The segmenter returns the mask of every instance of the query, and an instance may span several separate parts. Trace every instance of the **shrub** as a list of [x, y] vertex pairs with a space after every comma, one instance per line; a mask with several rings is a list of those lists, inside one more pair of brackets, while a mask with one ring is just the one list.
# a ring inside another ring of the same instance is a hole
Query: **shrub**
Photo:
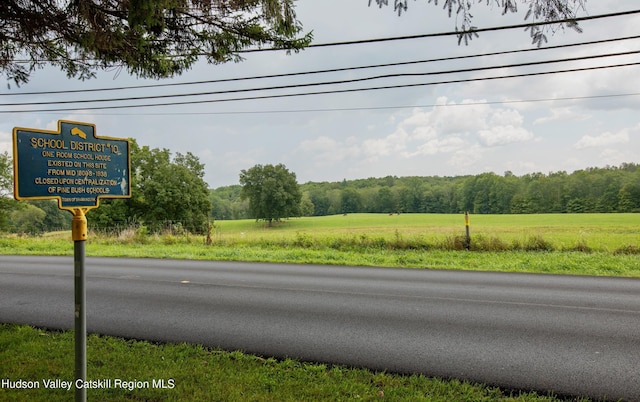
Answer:
[[169, 234], [162, 235], [160, 238], [163, 245], [174, 245], [178, 243], [179, 241], [179, 239], [175, 236], [169, 233]]
[[308, 248], [312, 248], [314, 245], [314, 240], [309, 234], [305, 233], [297, 232], [294, 240], [293, 245], [297, 247]]
[[144, 244], [148, 241], [149, 233], [147, 226], [143, 225], [139, 226], [135, 232], [135, 234], [134, 238], [136, 242]]

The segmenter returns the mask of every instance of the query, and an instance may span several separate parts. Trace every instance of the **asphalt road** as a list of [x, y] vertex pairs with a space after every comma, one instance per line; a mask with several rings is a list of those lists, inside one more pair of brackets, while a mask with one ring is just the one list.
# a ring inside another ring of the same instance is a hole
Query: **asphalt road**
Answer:
[[[557, 394], [640, 401], [640, 279], [627, 279], [402, 269], [139, 259], [87, 258], [87, 329], [91, 332], [157, 341], [183, 341], [264, 355], [364, 367], [401, 373], [417, 372], [432, 376], [466, 379], [512, 389], [552, 391]], [[73, 258], [0, 256], [0, 322], [22, 323], [51, 328], [73, 329]]]

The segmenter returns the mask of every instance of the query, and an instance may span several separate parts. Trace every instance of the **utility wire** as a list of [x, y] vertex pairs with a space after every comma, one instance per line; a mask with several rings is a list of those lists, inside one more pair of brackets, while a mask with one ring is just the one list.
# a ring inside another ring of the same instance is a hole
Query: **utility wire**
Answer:
[[65, 101], [46, 101], [11, 103], [0, 103], [0, 106], [8, 106], [12, 107], [21, 106], [28, 106], [62, 104], [76, 104], [106, 102], [115, 102], [160, 99], [229, 94], [238, 93], [277, 90], [332, 85], [337, 85], [383, 79], [406, 77], [419, 77], [437, 75], [475, 72], [498, 69], [522, 67], [566, 62], [587, 60], [601, 58], [631, 55], [640, 53], [640, 51], [628, 51], [613, 53], [569, 58], [492, 66], [453, 70], [416, 73], [397, 73], [341, 80], [273, 86], [256, 88], [247, 88], [193, 93], [160, 95], [102, 99], [67, 100]]
[[[640, 10], [630, 10], [626, 11], [567, 19], [536, 22], [485, 28], [478, 28], [472, 27], [471, 29], [463, 31], [453, 31], [427, 34], [411, 35], [396, 37], [392, 37], [328, 43], [320, 44], [312, 44], [307, 47], [311, 48], [362, 44], [384, 42], [391, 41], [438, 37], [447, 36], [462, 36], [466, 34], [471, 34], [495, 31], [551, 25], [566, 23], [572, 24], [583, 21], [615, 17], [626, 16], [640, 13]], [[239, 52], [246, 53], [268, 51], [283, 50], [274, 48], [266, 48], [262, 49], [248, 49]]]
[[273, 110], [236, 111], [220, 112], [177, 112], [137, 113], [133, 114], [127, 113], [96, 113], [96, 115], [105, 116], [154, 116], [197, 115], [236, 115], [259, 114], [300, 113], [334, 112], [351, 111], [384, 110], [421, 108], [449, 107], [505, 104], [533, 103], [595, 99], [601, 99], [623, 97], [640, 96], [640, 92], [630, 93], [599, 95], [578, 96], [551, 98], [545, 98], [514, 100], [494, 101], [483, 101], [459, 103], [443, 104], [404, 105], [388, 106], [354, 107], [332, 108], [299, 109]]
[[349, 89], [333, 90], [314, 92], [288, 94], [268, 95], [238, 98], [232, 98], [208, 100], [201, 100], [161, 103], [129, 105], [100, 106], [80, 108], [60, 108], [40, 109], [24, 111], [0, 111], [0, 114], [15, 113], [54, 112], [64, 112], [80, 110], [102, 110], [166, 106], [187, 105], [241, 101], [270, 99], [294, 97], [357, 92], [404, 88], [446, 84], [463, 83], [479, 81], [486, 81], [511, 78], [517, 78], [548, 75], [553, 74], [598, 70], [603, 69], [615, 68], [640, 65], [640, 62], [591, 67], [579, 68], [542, 72], [475, 78], [442, 81], [436, 82], [407, 84]]
[[[579, 22], [598, 19], [616, 17], [626, 16], [640, 13], [640, 10], [627, 10], [627, 11], [572, 18], [559, 20], [535, 22], [512, 25], [483, 28], [471, 27], [471, 29], [463, 31], [451, 31], [435, 33], [378, 38], [349, 41], [311, 44], [305, 48], [313, 48], [339, 46], [354, 45], [383, 42], [449, 36], [462, 36], [466, 34], [471, 34], [483, 32], [497, 31], [524, 28], [538, 27], [540, 26], [562, 24], [575, 24]], [[287, 50], [276, 48], [256, 48], [254, 49], [246, 49], [237, 51], [236, 53], [248, 53]], [[33, 60], [14, 60], [18, 63], [29, 63]], [[52, 60], [37, 60], [37, 62], [46, 62]], [[205, 52], [199, 56], [208, 56]], [[83, 59], [83, 61], [97, 61], [95, 60], [89, 60]]]
[[348, 67], [278, 74], [232, 78], [174, 83], [154, 84], [103, 88], [47, 91], [12, 93], [0, 94], [0, 98], [6, 96], [45, 95], [75, 93], [83, 93], [155, 88], [219, 83], [276, 78], [290, 77], [306, 75], [330, 73], [375, 68], [404, 66], [405, 65], [423, 64], [435, 62], [449, 61], [503, 55], [559, 49], [571, 47], [608, 43], [628, 40], [639, 39], [640, 35], [631, 36], [598, 40], [545, 47], [540, 49], [536, 48], [520, 49], [496, 52], [459, 56], [400, 62]]
[[[544, 64], [560, 62], [638, 53], [637, 51], [616, 54], [589, 56], [581, 58], [555, 60], [499, 66], [437, 72], [418, 73], [391, 74], [340, 81], [319, 82], [306, 84], [267, 87], [261, 88], [197, 93], [108, 99], [50, 102], [39, 102], [8, 104], [0, 104], [0, 106], [17, 106], [108, 102], [209, 95], [267, 90], [298, 88], [302, 87], [340, 84], [386, 78], [409, 76], [421, 76], [487, 70], [498, 68], [519, 67], [527, 65]], [[556, 46], [540, 49], [529, 49], [490, 53], [479, 55], [462, 56], [437, 59], [352, 67], [304, 72], [270, 75], [184, 83], [176, 83], [102, 89], [38, 92], [15, 94], [8, 95], [49, 94], [83, 92], [91, 92], [103, 90], [111, 90], [171, 86], [234, 81], [252, 79], [282, 77], [370, 68], [395, 66], [494, 55], [560, 48], [565, 47], [610, 42], [619, 40], [636, 39], [640, 36], [632, 36], [623, 38], [607, 39], [582, 43]], [[362, 91], [412, 86], [431, 85], [460, 82], [468, 82], [468, 80], [458, 80], [432, 83], [412, 84], [397, 86], [380, 87], [306, 93], [212, 100], [140, 105], [124, 105], [112, 107], [91, 107], [84, 110], [174, 105], [175, 104], [186, 104], [220, 102], [290, 96], [304, 96], [318, 94]], [[640, 13], [640, 9], [630, 11], [566, 20], [481, 29], [475, 31], [479, 32], [491, 30], [498, 30], [575, 21], [628, 15]], [[392, 40], [411, 39], [422, 37], [440, 36], [453, 33], [438, 33], [406, 37], [383, 38], [360, 41], [355, 41], [313, 45], [317, 47], [340, 45], [345, 45]], [[621, 67], [635, 64], [628, 64], [596, 67], [593, 69]], [[498, 77], [489, 77], [484, 79], [511, 78], [521, 76], [528, 76], [532, 74]], [[582, 69], [576, 70], [564, 70], [547, 72], [542, 74], [549, 74], [573, 71], [585, 71]], [[77, 109], [61, 109], [61, 111]]]

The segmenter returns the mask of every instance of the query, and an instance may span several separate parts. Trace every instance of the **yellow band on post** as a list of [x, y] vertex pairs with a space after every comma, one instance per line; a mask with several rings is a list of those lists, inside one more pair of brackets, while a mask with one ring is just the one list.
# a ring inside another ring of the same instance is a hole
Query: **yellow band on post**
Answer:
[[73, 241], [86, 241], [88, 237], [88, 233], [87, 220], [85, 215], [85, 211], [81, 208], [73, 210], [74, 215], [72, 221], [72, 237]]

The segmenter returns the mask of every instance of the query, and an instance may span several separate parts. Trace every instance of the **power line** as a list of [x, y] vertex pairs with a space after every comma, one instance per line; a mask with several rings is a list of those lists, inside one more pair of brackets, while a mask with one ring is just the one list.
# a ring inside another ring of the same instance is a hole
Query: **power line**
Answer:
[[[589, 16], [558, 20], [527, 23], [487, 28], [473, 28], [467, 31], [453, 31], [427, 34], [411, 35], [396, 37], [379, 38], [319, 44], [312, 44], [308, 46], [309, 48], [339, 46], [374, 43], [401, 40], [405, 40], [437, 37], [450, 36], [460, 36], [469, 33], [473, 34], [478, 33], [504, 30], [533, 27], [566, 23], [572, 24], [584, 21], [615, 17], [626, 16], [640, 13], [640, 10], [629, 10], [627, 11]], [[266, 48], [264, 49], [248, 49], [239, 52], [244, 53], [281, 50], [282, 49]]]
[[0, 94], [0, 97], [8, 96], [47, 95], [58, 94], [99, 92], [154, 88], [221, 83], [287, 77], [348, 71], [375, 68], [404, 66], [405, 65], [423, 64], [435, 62], [450, 61], [483, 57], [531, 52], [538, 52], [544, 50], [551, 50], [572, 47], [608, 43], [635, 39], [639, 39], [640, 35], [598, 40], [568, 44], [551, 46], [540, 49], [536, 48], [520, 49], [469, 55], [448, 57], [391, 63], [327, 69], [288, 73], [254, 76], [209, 80], [195, 81], [180, 83], [170, 83], [141, 85], [118, 87], [69, 90], [28, 92]]
[[[529, 28], [539, 26], [567, 23], [574, 24], [578, 22], [597, 19], [626, 16], [636, 14], [640, 14], [640, 10], [630, 10], [613, 13], [603, 14], [559, 20], [535, 22], [521, 24], [484, 28], [474, 28], [468, 31], [454, 31], [392, 37], [368, 39], [340, 42], [310, 44], [307, 48], [356, 45], [362, 44], [416, 39], [442, 37], [443, 36], [458, 36], [470, 33], [497, 31], [521, 28]], [[258, 49], [249, 49], [237, 51], [239, 53], [247, 53], [283, 50], [275, 48], [260, 48]], [[132, 87], [129, 88], [137, 88], [170, 85], [181, 85], [179, 84], [160, 84], [156, 85]], [[34, 60], [13, 60], [17, 63], [30, 63]], [[35, 62], [50, 62], [53, 60], [37, 60]], [[101, 90], [129, 89], [125, 88], [104, 89]], [[52, 93], [66, 93], [65, 92], [49, 92]], [[199, 56], [205, 56], [208, 55], [204, 53]], [[551, 49], [556, 47], [543, 48], [546, 49]], [[82, 61], [93, 61], [84, 59]], [[196, 82], [188, 84], [198, 84]], [[267, 76], [263, 78], [271, 78]], [[28, 93], [21, 93], [25, 95]]]
[[61, 104], [74, 104], [108, 102], [115, 102], [160, 99], [215, 95], [250, 92], [299, 88], [332, 85], [339, 85], [360, 82], [383, 79], [406, 77], [420, 77], [436, 75], [452, 74], [485, 71], [489, 70], [532, 66], [574, 61], [580, 61], [592, 59], [630, 55], [640, 53], [640, 51], [627, 51], [614, 53], [550, 60], [492, 66], [430, 72], [414, 73], [397, 73], [341, 80], [273, 86], [268, 87], [235, 89], [181, 94], [157, 95], [119, 98], [54, 101], [23, 102], [17, 103], [5, 103], [0, 105], [13, 107]]
[[634, 93], [613, 94], [601, 95], [577, 96], [553, 98], [543, 98], [516, 100], [494, 101], [484, 101], [448, 104], [399, 105], [395, 106], [383, 106], [331, 108], [299, 109], [277, 110], [267, 110], [216, 112], [175, 112], [141, 113], [130, 114], [120, 113], [99, 113], [96, 115], [107, 116], [140, 116], [195, 115], [236, 115], [259, 114], [298, 113], [305, 113], [355, 111], [378, 110], [408, 109], [413, 108], [446, 107], [468, 106], [506, 104], [533, 103], [565, 101], [569, 101], [595, 99], [601, 99], [623, 97], [640, 96], [640, 92]]
[[[120, 102], [142, 100], [214, 95], [260, 91], [290, 89], [317, 86], [345, 84], [379, 79], [416, 76], [423, 76], [480, 71], [502, 68], [511, 68], [590, 59], [635, 54], [640, 51], [630, 51], [617, 53], [524, 63], [433, 72], [386, 74], [352, 79], [266, 87], [192, 93], [148, 96], [60, 101], [8, 103], [0, 105], [13, 107], [24, 106], [110, 102]], [[553, 46], [541, 49], [525, 49], [434, 59], [349, 67], [302, 72], [245, 77], [182, 83], [174, 83], [98, 89], [36, 92], [7, 94], [7, 96], [20, 95], [40, 95], [118, 90], [228, 82], [234, 81], [294, 76], [383, 67], [388, 67], [487, 56], [563, 48], [573, 46], [588, 45], [640, 38], [640, 35], [620, 38], [605, 39], [581, 43]], [[458, 80], [376, 87], [277, 95], [272, 95], [211, 100], [112, 106], [99, 106], [83, 108], [50, 109], [52, 111], [118, 109], [221, 102], [303, 96], [375, 90], [466, 82], [480, 80], [510, 78], [607, 68], [631, 66], [638, 63], [630, 63], [581, 69], [564, 70], [506, 76], [502, 76], [465, 80]], [[587, 20], [640, 13], [640, 10], [622, 12], [582, 18]], [[406, 39], [410, 37], [368, 39], [364, 42]], [[321, 44], [317, 46], [351, 44], [362, 43], [362, 40], [332, 44]], [[507, 29], [518, 26], [489, 28], [484, 30], [494, 30]], [[438, 36], [442, 34], [425, 34], [418, 37]], [[49, 111], [49, 109], [25, 111], [32, 112]], [[0, 113], [15, 113], [20, 111], [0, 111]], [[530, 26], [533, 24], [523, 24], [523, 26]]]
[[512, 78], [517, 78], [555, 74], [586, 71], [633, 66], [640, 65], [640, 62], [591, 67], [579, 68], [541, 72], [476, 78], [452, 80], [424, 83], [404, 84], [364, 88], [333, 90], [313, 92], [288, 94], [268, 95], [239, 98], [230, 98], [222, 99], [160, 103], [129, 105], [99, 106], [82, 108], [62, 108], [40, 109], [24, 111], [0, 111], [0, 114], [15, 113], [58, 112], [64, 112], [80, 110], [102, 110], [134, 108], [165, 106], [187, 105], [241, 101], [270, 99], [294, 97], [358, 92], [426, 86], [494, 80]]

